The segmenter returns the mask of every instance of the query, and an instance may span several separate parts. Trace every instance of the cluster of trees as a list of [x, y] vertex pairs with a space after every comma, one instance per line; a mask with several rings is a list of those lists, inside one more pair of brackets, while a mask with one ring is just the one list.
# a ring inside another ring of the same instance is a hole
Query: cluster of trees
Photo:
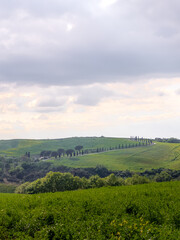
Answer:
[[[140, 174], [136, 173], [132, 173], [129, 177], [124, 178], [114, 173], [102, 178], [98, 175], [93, 175], [88, 178], [83, 177], [81, 178], [70, 173], [50, 172], [43, 178], [38, 179], [33, 182], [26, 182], [18, 187], [16, 190], [16, 193], [25, 193], [30, 194], [39, 193], [52, 192], [72, 190], [82, 189], [95, 188], [107, 186], [114, 186], [131, 185], [142, 184], [152, 182], [158, 182], [171, 181], [173, 176], [169, 173], [173, 171], [171, 170], [167, 171], [167, 170], [160, 169], [155, 171], [157, 173], [152, 177], [148, 177], [146, 172]], [[149, 173], [153, 174], [153, 169]], [[180, 171], [178, 175], [176, 172], [176, 176], [179, 175], [180, 177]]]
[[50, 157], [56, 157], [54, 158], [65, 156], [66, 153], [67, 157], [70, 157], [75, 156], [81, 153], [83, 156], [83, 152], [84, 153], [82, 149], [83, 149], [83, 146], [79, 145], [74, 148], [76, 149], [68, 149], [66, 150], [62, 148], [60, 148], [56, 151], [41, 151], [40, 156], [41, 157], [47, 158]]
[[137, 175], [135, 175], [132, 177], [125, 180], [123, 178], [115, 176], [114, 174], [109, 175], [109, 176], [104, 178], [100, 178], [98, 175], [92, 176], [88, 179], [83, 177], [84, 178], [80, 178], [69, 173], [49, 172], [45, 177], [37, 180], [31, 183], [27, 182], [21, 185], [16, 189], [16, 193], [22, 193], [31, 194], [40, 193], [51, 192], [64, 191], [71, 190], [84, 189], [101, 187], [106, 186], [120, 186], [124, 185], [141, 184], [148, 183], [149, 181], [146, 177]]
[[174, 143], [180, 143], [180, 139], [175, 138], [171, 137], [172, 138], [155, 138], [155, 141], [160, 142]]
[[135, 136], [131, 136], [130, 139], [130, 140], [140, 142], [146, 144], [146, 145], [151, 144], [152, 144], [152, 139], [149, 139], [137, 136], [133, 137]]

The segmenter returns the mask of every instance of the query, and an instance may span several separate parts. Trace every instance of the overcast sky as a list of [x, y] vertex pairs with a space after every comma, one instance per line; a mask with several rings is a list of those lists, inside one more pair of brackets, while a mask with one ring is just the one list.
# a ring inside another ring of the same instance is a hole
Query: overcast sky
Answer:
[[23, 138], [57, 138], [75, 136], [102, 136], [127, 137], [135, 135], [146, 137], [180, 137], [180, 13], [180, 0], [174, 0], [74, 0], [18, 0], [4, 1], [0, 0], [0, 139]]

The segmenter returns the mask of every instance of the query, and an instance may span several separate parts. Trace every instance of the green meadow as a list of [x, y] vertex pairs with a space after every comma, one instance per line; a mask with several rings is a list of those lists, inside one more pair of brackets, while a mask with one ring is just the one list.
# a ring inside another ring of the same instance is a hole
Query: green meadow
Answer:
[[31, 156], [32, 155], [40, 154], [41, 151], [46, 150], [57, 151], [58, 148], [64, 148], [65, 150], [70, 149], [74, 149], [75, 146], [79, 145], [83, 145], [83, 149], [88, 149], [92, 148], [93, 149], [105, 147], [106, 148], [119, 146], [117, 145], [122, 144], [131, 144], [135, 142], [128, 139], [122, 138], [117, 138], [95, 137], [73, 137], [71, 138], [58, 139], [36, 140], [27, 140], [23, 139], [17, 140], [19, 139], [11, 140], [0, 140], [0, 154], [8, 156], [14, 156], [18, 157], [23, 155], [27, 152], [31, 152]]
[[64, 192], [50, 193], [30, 195], [20, 194], [0, 194], [0, 239], [83, 239], [92, 240], [121, 239], [125, 240], [138, 239], [152, 239], [161, 240], [172, 239], [176, 240], [180, 239], [180, 182], [167, 182], [165, 183], [153, 183], [141, 185], [102, 188]]
[[95, 167], [98, 165], [102, 165], [111, 170], [133, 170], [137, 171], [155, 168], [161, 168], [180, 169], [180, 144], [168, 143], [155, 143], [154, 145], [139, 147], [108, 151], [109, 152], [104, 152], [69, 158], [65, 157], [60, 159], [52, 159], [48, 161], [52, 162], [55, 166], [62, 165], [78, 168], [79, 167], [83, 168], [88, 167]]

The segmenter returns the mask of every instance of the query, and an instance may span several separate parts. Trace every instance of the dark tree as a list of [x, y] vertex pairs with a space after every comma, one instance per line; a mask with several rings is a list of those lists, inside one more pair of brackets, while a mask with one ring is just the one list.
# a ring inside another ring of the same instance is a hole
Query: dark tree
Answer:
[[78, 145], [75, 147], [75, 151], [76, 149], [79, 153], [81, 149], [82, 151], [83, 147], [82, 145]]
[[72, 155], [74, 152], [74, 150], [73, 149], [70, 149], [66, 150], [67, 157], [68, 156], [72, 157]]
[[45, 151], [41, 151], [40, 156], [40, 157], [44, 157], [45, 153]]
[[65, 150], [61, 148], [57, 150], [57, 152], [60, 159], [61, 155], [64, 155], [65, 151]]
[[50, 157], [51, 156], [51, 152], [53, 151], [41, 151], [40, 156], [43, 157]]
[[57, 151], [53, 151], [52, 153], [51, 151], [51, 157], [53, 157], [57, 158], [58, 154], [58, 152]]

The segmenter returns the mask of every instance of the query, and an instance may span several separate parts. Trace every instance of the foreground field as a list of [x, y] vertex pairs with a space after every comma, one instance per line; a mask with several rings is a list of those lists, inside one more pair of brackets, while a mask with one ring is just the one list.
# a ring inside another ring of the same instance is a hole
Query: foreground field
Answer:
[[53, 193], [33, 195], [1, 194], [0, 203], [0, 239], [92, 239], [96, 240], [115, 239], [155, 239], [159, 240], [172, 239], [176, 240], [180, 239], [180, 182], [169, 182], [167, 183], [156, 183], [143, 185], [131, 186], [114, 187], [74, 191], [73, 192]]
[[161, 168], [180, 169], [180, 144], [168, 143], [156, 143], [156, 144], [149, 146], [131, 148], [123, 149], [95, 154], [91, 154], [77, 157], [73, 158], [63, 158], [55, 160], [54, 159], [50, 160], [56, 166], [60, 165], [64, 165], [70, 167], [79, 167], [83, 168], [88, 167], [95, 167], [98, 165], [102, 165], [109, 169], [114, 170], [136, 170], [136, 171], [155, 168]]

